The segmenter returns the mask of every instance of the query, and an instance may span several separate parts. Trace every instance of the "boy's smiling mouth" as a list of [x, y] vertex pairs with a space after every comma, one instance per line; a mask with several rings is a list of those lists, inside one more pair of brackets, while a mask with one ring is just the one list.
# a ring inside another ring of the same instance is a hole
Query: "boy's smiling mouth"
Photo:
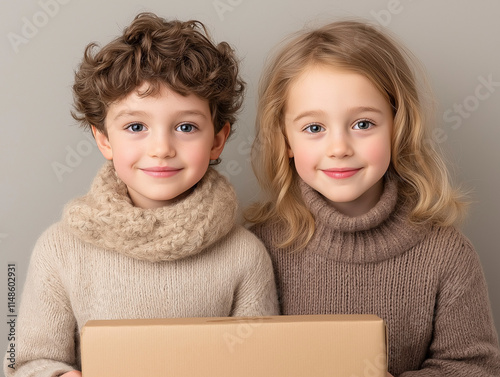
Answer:
[[153, 177], [163, 178], [168, 177], [175, 175], [183, 169], [179, 168], [167, 167], [162, 167], [158, 166], [156, 167], [143, 168], [139, 169], [141, 170], [146, 174]]

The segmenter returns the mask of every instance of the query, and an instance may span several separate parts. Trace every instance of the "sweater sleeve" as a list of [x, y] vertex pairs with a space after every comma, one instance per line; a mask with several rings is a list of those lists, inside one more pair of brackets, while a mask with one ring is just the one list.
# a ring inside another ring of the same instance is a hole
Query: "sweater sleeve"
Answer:
[[400, 377], [442, 377], [446, 376], [463, 377], [495, 377], [500, 376], [500, 353], [497, 336], [492, 317], [486, 283], [478, 256], [470, 243], [465, 237], [461, 235], [461, 242], [456, 253], [442, 264], [443, 268], [442, 279], [436, 303], [433, 336], [428, 358], [424, 361], [420, 370], [402, 373]]
[[61, 281], [58, 261], [55, 257], [58, 245], [53, 236], [54, 232], [47, 231], [40, 238], [35, 246], [30, 262], [21, 300], [21, 304], [17, 321], [15, 342], [11, 345], [15, 350], [14, 364], [12, 359], [8, 360], [9, 352], [4, 362], [4, 370], [6, 377], [38, 376], [42, 377], [54, 377], [76, 369], [75, 334], [77, 325], [67, 296]]
[[240, 265], [242, 277], [235, 294], [231, 316], [256, 316], [279, 315], [277, 294], [272, 265], [271, 260], [262, 242], [247, 230], [241, 229], [245, 234], [244, 250], [242, 252], [241, 264]]

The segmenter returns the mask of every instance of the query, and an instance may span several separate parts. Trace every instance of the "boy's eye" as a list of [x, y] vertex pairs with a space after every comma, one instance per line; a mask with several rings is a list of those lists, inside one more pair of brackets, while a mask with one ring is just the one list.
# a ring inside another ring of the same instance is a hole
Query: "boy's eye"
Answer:
[[304, 129], [304, 130], [310, 133], [318, 133], [324, 130], [325, 129], [321, 126], [317, 124], [312, 124], [308, 126]]
[[187, 133], [194, 131], [195, 127], [194, 125], [187, 123], [185, 123], [180, 125], [175, 129], [178, 131], [184, 132]]
[[361, 120], [363, 121], [359, 121], [354, 125], [353, 129], [362, 130], [366, 130], [371, 128], [372, 126], [373, 128], [373, 123], [367, 120]]
[[143, 125], [139, 123], [135, 123], [127, 126], [126, 129], [127, 129], [133, 132], [140, 132], [144, 130], [144, 125]]

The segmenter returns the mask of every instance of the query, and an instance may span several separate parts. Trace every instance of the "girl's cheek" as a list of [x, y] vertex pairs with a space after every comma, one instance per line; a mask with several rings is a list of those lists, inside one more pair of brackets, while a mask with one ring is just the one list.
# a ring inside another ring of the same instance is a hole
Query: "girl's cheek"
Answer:
[[365, 155], [367, 159], [373, 163], [379, 164], [381, 166], [388, 166], [390, 162], [391, 158], [391, 149], [390, 142], [386, 142], [385, 140], [380, 140], [379, 142], [373, 143], [365, 148]]
[[309, 150], [300, 150], [298, 151], [294, 151], [294, 161], [297, 171], [302, 178], [312, 173], [316, 169], [317, 165], [317, 159], [313, 152]]

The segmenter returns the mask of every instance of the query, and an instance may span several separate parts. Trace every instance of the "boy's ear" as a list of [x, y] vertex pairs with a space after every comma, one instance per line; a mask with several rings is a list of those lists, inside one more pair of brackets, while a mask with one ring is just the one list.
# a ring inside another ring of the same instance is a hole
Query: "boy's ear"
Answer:
[[96, 143], [103, 156], [108, 160], [112, 160], [112, 149], [107, 136], [96, 128], [95, 126], [91, 126], [92, 132], [94, 137], [96, 141]]
[[222, 129], [214, 136], [214, 141], [210, 154], [210, 159], [213, 160], [217, 160], [222, 152], [226, 142], [231, 130], [230, 122], [226, 122]]

